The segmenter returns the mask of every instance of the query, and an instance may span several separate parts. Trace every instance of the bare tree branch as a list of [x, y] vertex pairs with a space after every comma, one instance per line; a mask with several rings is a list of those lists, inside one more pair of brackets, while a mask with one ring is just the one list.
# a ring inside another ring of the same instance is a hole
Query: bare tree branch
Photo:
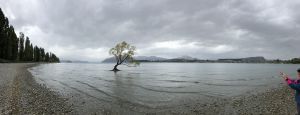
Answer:
[[122, 64], [129, 56], [130, 55], [126, 55], [126, 57], [122, 60], [120, 64]]

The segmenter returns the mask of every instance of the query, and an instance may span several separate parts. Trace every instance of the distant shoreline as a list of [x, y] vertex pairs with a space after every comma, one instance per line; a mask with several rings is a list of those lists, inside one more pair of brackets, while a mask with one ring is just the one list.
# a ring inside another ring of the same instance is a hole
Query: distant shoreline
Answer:
[[[260, 56], [255, 57], [237, 58], [227, 58], [212, 60], [214, 59], [201, 59], [195, 58], [188, 56], [168, 59], [168, 58], [159, 57], [155, 56], [136, 56], [138, 57], [134, 57], [135, 61], [142, 62], [174, 62], [193, 63], [267, 63], [286, 64], [298, 64], [300, 63], [300, 59], [296, 58], [294, 58], [290, 60], [286, 60], [274, 59], [275, 60], [269, 59], [265, 59], [264, 57]], [[111, 58], [107, 58], [102, 61], [104, 63], [112, 62], [116, 62], [114, 57], [109, 57]], [[73, 62], [69, 60], [68, 62]], [[83, 60], [82, 62], [84, 62]]]

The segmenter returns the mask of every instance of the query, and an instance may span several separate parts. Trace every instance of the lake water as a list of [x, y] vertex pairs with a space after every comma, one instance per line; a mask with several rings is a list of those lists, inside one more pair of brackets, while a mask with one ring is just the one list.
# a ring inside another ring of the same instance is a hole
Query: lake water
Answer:
[[254, 90], [261, 89], [274, 85], [278, 85], [282, 80], [278, 75], [278, 71], [283, 71], [295, 77], [298, 65], [282, 64], [237, 64], [215, 63], [143, 63], [138, 67], [131, 67], [121, 66], [119, 67], [122, 71], [115, 73], [111, 71], [113, 64], [87, 64], [65, 63], [60, 63], [56, 64], [43, 64], [29, 69], [39, 83], [43, 84], [55, 91], [71, 99], [72, 103], [77, 107], [78, 111], [85, 112], [96, 111], [100, 108], [107, 111], [113, 111], [112, 108], [118, 108], [119, 113], [134, 113], [167, 110], [181, 105], [187, 103], [193, 103], [196, 101], [200, 101], [204, 103], [207, 98], [226, 98], [243, 94]]

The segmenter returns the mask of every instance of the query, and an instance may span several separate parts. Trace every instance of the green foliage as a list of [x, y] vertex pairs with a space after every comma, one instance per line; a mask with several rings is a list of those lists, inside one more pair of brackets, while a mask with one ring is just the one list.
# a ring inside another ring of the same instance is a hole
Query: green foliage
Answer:
[[45, 61], [45, 52], [43, 48], [40, 48], [40, 61]]
[[36, 46], [33, 49], [33, 45], [30, 42], [29, 38], [27, 36], [24, 44], [25, 35], [21, 32], [19, 38], [17, 36], [14, 30], [13, 26], [9, 25], [9, 21], [7, 17], [5, 17], [4, 12], [3, 14], [1, 7], [0, 9], [0, 59], [11, 61], [23, 61], [30, 62], [34, 61], [39, 62], [59, 62], [59, 59], [55, 54], [51, 53], [45, 53], [45, 50]]
[[123, 65], [125, 65], [129, 66], [128, 65], [127, 63], [132, 64], [135, 66], [140, 64], [136, 61], [135, 61], [133, 57], [135, 53], [136, 48], [133, 46], [132, 46], [124, 41], [120, 43], [119, 43], [114, 47], [109, 50], [109, 54], [114, 56], [117, 62], [117, 64], [115, 66], [114, 70], [115, 70], [117, 66], [122, 64], [125, 62], [125, 64]]
[[5, 23], [5, 17], [3, 13], [1, 7], [0, 10], [0, 58], [4, 58], [4, 54], [5, 40], [6, 36], [5, 35], [5, 31], [4, 27]]
[[45, 62], [49, 62], [50, 58], [50, 56], [48, 52], [47, 52], [45, 56]]
[[24, 35], [21, 31], [19, 37], [19, 52], [18, 50], [19, 54], [19, 61], [24, 61]]
[[124, 41], [120, 43], [119, 43], [113, 48], [110, 49], [109, 53], [110, 55], [114, 55], [116, 59], [118, 64], [122, 64], [125, 60], [128, 60], [132, 62], [134, 59], [133, 60], [133, 56], [135, 53], [135, 49], [137, 49], [133, 46], [132, 46]]
[[300, 58], [294, 58], [290, 60], [289, 63], [296, 64], [300, 64]]
[[30, 60], [30, 56], [31, 58], [30, 53], [30, 41], [28, 37], [26, 37], [25, 44], [24, 57], [24, 59], [22, 60], [27, 61], [33, 61], [31, 60]]
[[41, 61], [40, 58], [40, 47], [39, 49], [36, 45], [34, 48], [34, 61], [37, 62]]
[[11, 48], [12, 47], [11, 51], [12, 55], [11, 60], [17, 60], [18, 54], [18, 44], [19, 40], [14, 30], [13, 26], [11, 26], [10, 29], [10, 40], [12, 41], [11, 44], [12, 42], [11, 46], [12, 44]]
[[60, 62], [59, 58], [55, 55], [55, 54], [51, 53], [50, 54], [49, 62]]

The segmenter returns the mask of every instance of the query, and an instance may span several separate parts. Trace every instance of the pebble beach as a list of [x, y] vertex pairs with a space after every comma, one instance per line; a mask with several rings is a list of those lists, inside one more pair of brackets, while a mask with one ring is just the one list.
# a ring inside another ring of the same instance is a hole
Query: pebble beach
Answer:
[[5, 115], [8, 114], [18, 115], [49, 114], [73, 114], [70, 106], [66, 104], [67, 99], [61, 97], [57, 94], [44, 86], [40, 85], [41, 84], [36, 83], [31, 73], [27, 71], [27, 69], [38, 64], [29, 63], [23, 64], [15, 63], [17, 64], [0, 64], [0, 108], [1, 112], [0, 113]]
[[[43, 85], [37, 83], [34, 78], [31, 74], [27, 69], [34, 66], [39, 65], [32, 63], [13, 63], [11, 64], [5, 63], [0, 65], [0, 113], [3, 114], [68, 114], [74, 114], [83, 113], [80, 109], [72, 107], [73, 103], [68, 98], [55, 92], [48, 88]], [[296, 115], [296, 104], [294, 98], [293, 92], [287, 85], [283, 83], [279, 83], [278, 82], [279, 86], [275, 88], [267, 88], [263, 91], [251, 93], [225, 99], [213, 99], [207, 103], [195, 102], [195, 104], [178, 106], [178, 109], [175, 109], [163, 111], [153, 111], [150, 113], [159, 114], [169, 114], [208, 115], [261, 115], [259, 114], [268, 115]], [[95, 113], [98, 114], [114, 114], [114, 108], [111, 108], [111, 112]]]

